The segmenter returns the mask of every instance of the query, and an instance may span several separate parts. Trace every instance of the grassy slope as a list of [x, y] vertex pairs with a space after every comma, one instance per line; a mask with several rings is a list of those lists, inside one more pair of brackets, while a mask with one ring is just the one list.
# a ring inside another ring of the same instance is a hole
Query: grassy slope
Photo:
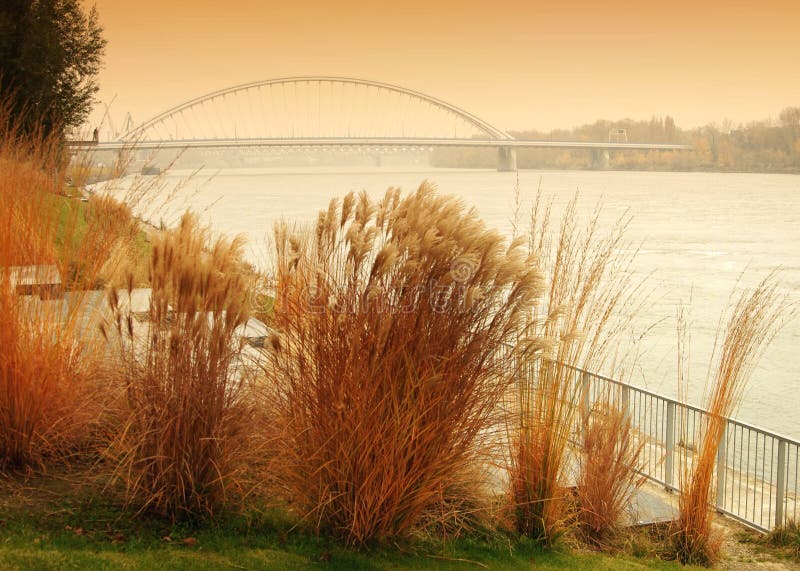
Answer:
[[[58, 224], [54, 239], [59, 252], [65, 250], [65, 242], [67, 239], [67, 230], [68, 224], [74, 221], [78, 227], [70, 235], [74, 243], [79, 243], [86, 233], [88, 227], [86, 214], [89, 207], [88, 203], [82, 202], [78, 199], [64, 196], [54, 196], [51, 199], [57, 202]], [[73, 243], [71, 247], [76, 246]]]
[[[90, 203], [81, 201], [75, 197], [53, 195], [52, 200], [56, 201], [58, 221], [54, 239], [57, 251], [61, 255], [70, 248], [75, 248], [85, 236], [88, 230], [87, 216], [91, 207]], [[140, 229], [136, 237], [134, 246], [135, 258], [132, 262], [136, 268], [146, 268], [151, 252], [152, 245], [146, 233]], [[76, 223], [76, 229], [68, 234], [74, 243], [65, 247], [65, 242], [67, 238], [67, 228], [70, 223]], [[81, 196], [73, 189], [67, 189], [76, 196]]]

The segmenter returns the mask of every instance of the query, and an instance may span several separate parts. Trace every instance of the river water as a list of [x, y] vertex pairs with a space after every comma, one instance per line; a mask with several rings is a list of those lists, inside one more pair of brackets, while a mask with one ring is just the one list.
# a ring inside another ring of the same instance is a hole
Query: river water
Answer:
[[[638, 316], [631, 339], [637, 339], [638, 366], [628, 381], [666, 395], [678, 396], [676, 310], [679, 303], [689, 308], [691, 335], [691, 368], [689, 401], [702, 406], [706, 375], [721, 312], [728, 306], [732, 288], [754, 286], [771, 270], [780, 266], [781, 286], [795, 304], [800, 303], [800, 175], [586, 171], [521, 171], [517, 174], [478, 170], [359, 168], [348, 169], [234, 169], [206, 173], [172, 172], [165, 176], [166, 189], [181, 186], [168, 208], [160, 207], [158, 216], [169, 225], [187, 205], [199, 212], [216, 230], [230, 235], [244, 233], [250, 240], [250, 255], [257, 264], [266, 258], [265, 238], [280, 218], [311, 222], [332, 197], [363, 189], [377, 198], [391, 185], [413, 191], [424, 179], [435, 183], [440, 192], [456, 194], [478, 209], [489, 225], [510, 234], [515, 185], [519, 186], [524, 211], [528, 211], [540, 185], [544, 196], [553, 199], [556, 220], [569, 200], [579, 191], [578, 215], [586, 220], [602, 201], [601, 225], [608, 230], [626, 211], [632, 218], [626, 236], [632, 247], [639, 247], [634, 270], [646, 279], [651, 293], [644, 311]], [[796, 317], [785, 325], [756, 366], [737, 418], [800, 440], [800, 317]]]

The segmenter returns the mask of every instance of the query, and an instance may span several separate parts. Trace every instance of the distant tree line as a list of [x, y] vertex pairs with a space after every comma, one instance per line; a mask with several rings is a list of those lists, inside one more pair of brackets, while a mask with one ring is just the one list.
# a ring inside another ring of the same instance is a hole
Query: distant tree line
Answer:
[[[670, 116], [640, 121], [628, 119], [617, 121], [601, 120], [569, 130], [510, 132], [515, 138], [555, 141], [596, 141], [670, 143], [692, 145], [692, 151], [614, 151], [610, 152], [610, 168], [639, 170], [713, 171], [800, 172], [800, 107], [788, 107], [781, 112], [777, 120], [756, 121], [745, 125], [734, 126], [730, 121], [687, 130], [679, 128]], [[581, 149], [532, 148], [517, 150], [517, 163], [519, 168], [591, 169], [595, 167], [592, 151]], [[496, 149], [462, 148], [440, 148], [433, 152], [431, 159], [433, 166], [463, 168], [492, 168], [496, 167], [497, 153]]]

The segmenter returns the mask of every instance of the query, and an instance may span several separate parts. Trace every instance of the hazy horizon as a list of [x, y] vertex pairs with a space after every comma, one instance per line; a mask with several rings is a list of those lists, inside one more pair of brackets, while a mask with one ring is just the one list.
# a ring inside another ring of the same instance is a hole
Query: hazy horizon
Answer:
[[[142, 0], [132, 3], [115, 0], [86, 0], [87, 5], [96, 4], [108, 44], [98, 98], [111, 106], [112, 117], [118, 128], [129, 111], [137, 123], [183, 101], [231, 85], [284, 76], [327, 75], [357, 77], [398, 84], [444, 99], [505, 130], [570, 128], [600, 119], [619, 120], [671, 115], [680, 127], [688, 128], [729, 119], [736, 124], [776, 117], [782, 108], [800, 104], [800, 68], [795, 61], [800, 49], [800, 3], [794, 1], [738, 2], [673, 2], [668, 6], [612, 0], [601, 6], [586, 0], [548, 4], [517, 1], [492, 6], [484, 2], [411, 0], [387, 6], [352, 0], [336, 3], [305, 1], [289, 3], [255, 0], [232, 0], [222, 9], [217, 1], [197, 0], [191, 6], [168, 0]], [[96, 125], [106, 109], [99, 103], [91, 119]]]

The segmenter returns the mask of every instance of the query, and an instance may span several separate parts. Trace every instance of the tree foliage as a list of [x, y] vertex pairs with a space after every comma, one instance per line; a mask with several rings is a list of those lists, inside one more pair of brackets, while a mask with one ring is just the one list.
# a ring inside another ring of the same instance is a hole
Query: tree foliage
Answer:
[[40, 128], [47, 134], [60, 130], [81, 125], [91, 110], [94, 95], [98, 89], [95, 78], [100, 69], [106, 41], [103, 37], [96, 9], [84, 10], [79, 0], [3, 0], [0, 4], [0, 93], [12, 99], [12, 119], [20, 122], [23, 131], [30, 133]]
[[[520, 139], [554, 141], [574, 141], [670, 143], [691, 145], [691, 150], [681, 151], [637, 150], [611, 151], [610, 167], [614, 169], [690, 171], [800, 172], [800, 106], [783, 108], [778, 118], [737, 125], [728, 120], [691, 129], [680, 129], [671, 116], [646, 120], [623, 119], [615, 121], [601, 120], [574, 128], [548, 131], [529, 130], [509, 133]], [[526, 148], [517, 150], [517, 165], [521, 168], [588, 169], [597, 168], [591, 149]], [[496, 149], [454, 148], [437, 148], [432, 155], [432, 164], [443, 167], [494, 168], [497, 160]], [[624, 139], [619, 139], [615, 134], [619, 129], [625, 132]]]

